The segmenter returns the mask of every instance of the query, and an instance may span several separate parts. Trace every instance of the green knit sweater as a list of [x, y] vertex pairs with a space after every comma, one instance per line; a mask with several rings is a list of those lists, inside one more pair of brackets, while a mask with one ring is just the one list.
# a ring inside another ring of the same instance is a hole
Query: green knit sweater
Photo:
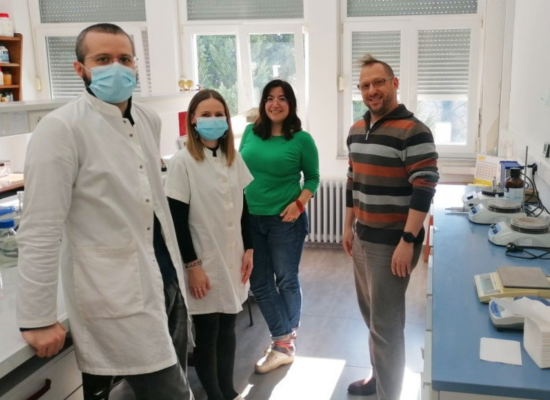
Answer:
[[253, 133], [253, 125], [248, 125], [243, 135], [239, 150], [254, 179], [246, 188], [245, 192], [250, 213], [254, 215], [279, 215], [288, 205], [296, 200], [302, 191], [301, 180], [303, 174], [303, 188], [315, 193], [319, 185], [319, 163], [318, 152], [314, 141], [310, 134], [304, 131], [296, 132], [291, 140], [286, 140], [284, 136], [277, 136], [264, 140]]

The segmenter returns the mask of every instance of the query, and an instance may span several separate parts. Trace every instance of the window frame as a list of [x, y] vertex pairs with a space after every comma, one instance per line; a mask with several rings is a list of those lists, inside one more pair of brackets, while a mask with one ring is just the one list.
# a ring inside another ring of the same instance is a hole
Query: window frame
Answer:
[[[344, 17], [342, 33], [342, 74], [345, 84], [343, 89], [341, 133], [338, 139], [338, 156], [347, 156], [346, 137], [352, 122], [352, 86], [357, 83], [352, 81], [352, 41], [352, 32], [393, 31], [401, 31], [401, 45], [400, 62], [401, 66], [400, 87], [400, 103], [405, 104], [410, 111], [416, 112], [417, 108], [418, 54], [418, 32], [422, 30], [455, 29], [470, 29], [470, 54], [468, 100], [468, 131], [466, 144], [447, 145], [441, 144], [436, 145], [438, 151], [442, 156], [450, 158], [465, 158], [474, 157], [478, 146], [479, 138], [480, 100], [481, 88], [479, 84], [483, 65], [483, 55], [481, 51], [482, 29], [482, 11], [475, 14], [380, 17]], [[347, 4], [343, 1], [342, 8], [343, 16], [347, 15]], [[483, 10], [483, 0], [478, 2], [478, 10]], [[438, 96], [430, 96], [434, 99]]]
[[[41, 23], [39, 0], [28, 0], [30, 19], [34, 37], [34, 48], [37, 78], [40, 82], [37, 82], [38, 90], [41, 94], [40, 97], [47, 99], [52, 99], [51, 83], [46, 42], [46, 37], [55, 36], [67, 37], [76, 36], [83, 30], [93, 24], [92, 22], [60, 23]], [[147, 30], [147, 21], [126, 22], [108, 21], [119, 26], [126, 32], [133, 37], [136, 54], [138, 58], [137, 68], [140, 75], [141, 86], [140, 96], [147, 96], [150, 92], [150, 78], [147, 73], [145, 54], [142, 36], [142, 31]]]

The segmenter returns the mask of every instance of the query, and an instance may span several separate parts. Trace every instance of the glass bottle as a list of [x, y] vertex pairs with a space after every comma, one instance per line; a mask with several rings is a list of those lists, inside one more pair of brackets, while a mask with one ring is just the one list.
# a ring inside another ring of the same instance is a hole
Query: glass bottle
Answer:
[[510, 176], [505, 182], [505, 197], [511, 200], [518, 201], [522, 202], [523, 198], [523, 194], [524, 182], [521, 178], [521, 170], [518, 168], [512, 168], [510, 171]]
[[13, 219], [6, 220], [0, 221], [0, 268], [6, 268], [13, 267], [17, 266], [18, 258], [18, 248], [16, 239], [15, 224]]

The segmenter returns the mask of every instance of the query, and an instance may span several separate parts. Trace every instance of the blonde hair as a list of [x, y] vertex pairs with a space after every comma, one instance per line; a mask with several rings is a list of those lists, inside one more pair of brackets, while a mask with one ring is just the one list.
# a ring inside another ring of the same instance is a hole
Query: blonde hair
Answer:
[[198, 92], [192, 99], [189, 105], [186, 118], [187, 134], [188, 137], [186, 147], [193, 158], [198, 161], [202, 161], [205, 157], [204, 152], [204, 145], [200, 138], [195, 125], [191, 122], [198, 105], [203, 101], [212, 98], [219, 101], [223, 106], [228, 125], [228, 130], [226, 136], [218, 139], [220, 148], [227, 158], [227, 166], [231, 166], [235, 159], [236, 155], [234, 144], [234, 136], [232, 130], [229, 110], [226, 102], [222, 96], [217, 91], [209, 89], [205, 89]]

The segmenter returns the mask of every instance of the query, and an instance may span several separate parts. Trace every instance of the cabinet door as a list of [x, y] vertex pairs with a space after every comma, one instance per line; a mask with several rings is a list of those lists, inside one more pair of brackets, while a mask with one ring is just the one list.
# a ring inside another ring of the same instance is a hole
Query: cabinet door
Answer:
[[77, 367], [74, 350], [71, 346], [62, 353], [54, 358], [43, 367], [31, 375], [8, 393], [1, 400], [17, 400], [26, 399], [40, 392], [43, 393], [39, 400], [56, 400], [65, 399], [75, 392], [78, 387], [82, 385], [81, 374]]

